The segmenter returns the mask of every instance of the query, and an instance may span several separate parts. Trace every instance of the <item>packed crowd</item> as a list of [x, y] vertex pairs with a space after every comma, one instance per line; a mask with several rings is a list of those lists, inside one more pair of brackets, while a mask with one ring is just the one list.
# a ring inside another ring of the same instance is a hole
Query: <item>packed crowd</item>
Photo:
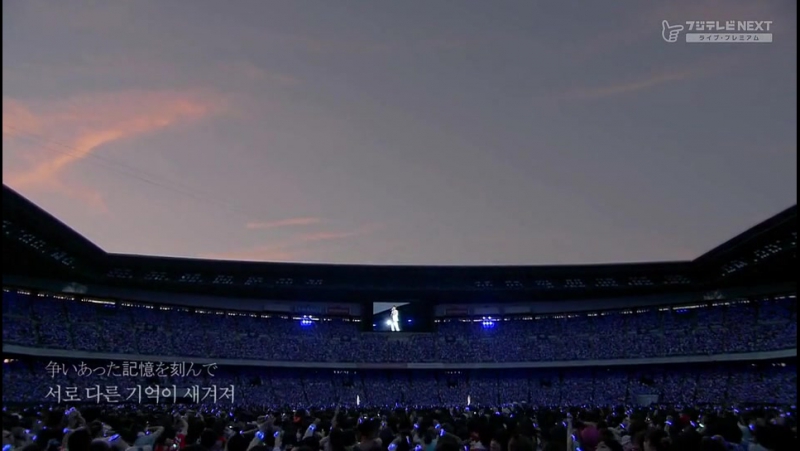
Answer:
[[[188, 387], [217, 388], [214, 399], [204, 392], [209, 400], [230, 405], [252, 404], [271, 407], [343, 404], [374, 407], [396, 405], [436, 406], [495, 405], [523, 402], [540, 406], [606, 405], [649, 403], [651, 399], [671, 405], [732, 404], [759, 404], [790, 405], [797, 402], [797, 376], [795, 363], [734, 363], [710, 366], [664, 366], [609, 369], [594, 369], [474, 371], [298, 370], [255, 367], [202, 366], [178, 362], [149, 362], [71, 361], [34, 360], [23, 358], [3, 364], [3, 403], [18, 403], [50, 401], [98, 403], [104, 399], [88, 396], [97, 388], [115, 387], [117, 392], [133, 401], [157, 400], [142, 393], [146, 387], [180, 388], [179, 399]], [[73, 388], [78, 398], [66, 398], [69, 386]], [[223, 396], [223, 390], [230, 388], [230, 396]], [[175, 365], [182, 365], [176, 372]]]
[[297, 319], [220, 312], [200, 313], [148, 306], [127, 306], [120, 303], [101, 304], [24, 295], [6, 290], [3, 295], [3, 344], [124, 354], [178, 357], [202, 357], [281, 361], [381, 363], [404, 362], [437, 362], [448, 363], [592, 360], [721, 354], [779, 350], [797, 348], [797, 307], [795, 299], [755, 301], [682, 310], [615, 312], [592, 316], [587, 314], [499, 321], [494, 329], [484, 329], [480, 321], [452, 321], [440, 323], [434, 334], [412, 334], [402, 337], [358, 332], [361, 324], [345, 319], [324, 319], [303, 327]]
[[797, 360], [703, 365], [636, 366], [521, 370], [298, 370], [290, 368], [190, 364], [180, 359], [193, 357], [230, 358], [275, 361], [315, 361], [373, 363], [412, 362], [505, 362], [583, 360], [702, 355], [791, 349], [796, 347], [796, 302], [793, 298], [690, 308], [573, 315], [497, 322], [494, 328], [483, 329], [481, 322], [452, 321], [440, 323], [435, 333], [402, 336], [359, 332], [359, 324], [345, 319], [326, 319], [303, 326], [297, 319], [231, 314], [224, 312], [201, 313], [119, 303], [91, 303], [32, 296], [6, 291], [3, 298], [3, 343], [44, 348], [175, 358], [166, 362], [51, 359], [5, 355], [2, 379], [4, 451], [455, 451], [779, 451], [796, 449]]
[[54, 408], [40, 406], [3, 410], [4, 450], [133, 451], [283, 451], [568, 451], [785, 451], [797, 449], [795, 410], [763, 408], [669, 408], [665, 407], [633, 408], [628, 407], [547, 409], [520, 405], [478, 408], [389, 408], [377, 409], [334, 407], [291, 410], [287, 409], [225, 408], [219, 406], [141, 405]]

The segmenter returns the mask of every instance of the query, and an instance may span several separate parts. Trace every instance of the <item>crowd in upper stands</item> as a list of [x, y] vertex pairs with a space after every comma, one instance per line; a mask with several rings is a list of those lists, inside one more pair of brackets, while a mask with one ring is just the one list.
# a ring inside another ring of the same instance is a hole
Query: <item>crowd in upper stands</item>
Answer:
[[587, 314], [559, 315], [537, 319], [498, 321], [493, 329], [484, 329], [481, 322], [448, 321], [439, 323], [434, 334], [412, 334], [402, 337], [360, 332], [361, 324], [347, 319], [323, 319], [302, 327], [297, 318], [224, 312], [198, 313], [173, 308], [85, 302], [26, 295], [7, 290], [3, 295], [3, 343], [44, 348], [141, 355], [224, 358], [276, 361], [381, 363], [408, 362], [476, 363], [484, 362], [546, 362], [575, 360], [626, 359], [772, 351], [796, 348], [797, 326], [797, 307], [795, 298], [725, 303], [715, 306], [685, 309], [640, 309], [630, 312], [607, 312], [593, 316]]

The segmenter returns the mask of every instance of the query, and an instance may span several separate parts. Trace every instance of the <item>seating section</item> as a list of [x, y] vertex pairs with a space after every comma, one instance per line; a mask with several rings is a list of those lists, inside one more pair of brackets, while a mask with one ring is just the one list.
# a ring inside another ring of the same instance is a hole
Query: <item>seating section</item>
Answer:
[[434, 334], [397, 336], [359, 332], [360, 324], [339, 319], [315, 322], [304, 327], [295, 319], [219, 312], [197, 313], [155, 306], [126, 306], [121, 303], [94, 303], [35, 296], [3, 291], [3, 343], [43, 348], [157, 356], [228, 358], [270, 361], [368, 363], [434, 362], [465, 363], [554, 362], [558, 361], [686, 356], [783, 350], [795, 348], [797, 339], [797, 307], [795, 298], [741, 302], [703, 308], [651, 310], [639, 313], [617, 312], [594, 316], [585, 314], [560, 317], [498, 321], [494, 329], [483, 329], [481, 322], [442, 321]]

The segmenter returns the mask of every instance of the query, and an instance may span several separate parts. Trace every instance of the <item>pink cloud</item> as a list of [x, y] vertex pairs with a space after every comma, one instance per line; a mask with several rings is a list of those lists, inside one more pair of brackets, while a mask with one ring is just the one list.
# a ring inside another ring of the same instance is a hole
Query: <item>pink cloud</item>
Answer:
[[41, 128], [41, 122], [38, 117], [23, 104], [12, 99], [3, 99], [2, 109], [3, 111], [3, 135], [10, 137], [18, 135], [21, 130], [27, 130], [34, 133], [38, 132]]
[[305, 243], [310, 243], [324, 241], [335, 240], [347, 238], [352, 237], [363, 234], [363, 231], [355, 230], [357, 231], [339, 232], [322, 232], [306, 234], [298, 236], [298, 242]]
[[259, 246], [227, 252], [201, 254], [202, 258], [245, 261], [288, 261], [302, 259], [303, 255], [308, 255], [313, 245], [323, 243], [343, 240], [372, 233], [381, 226], [375, 224], [370, 224], [350, 231], [330, 232], [320, 232], [304, 234], [300, 234], [279, 243]]
[[565, 97], [580, 99], [591, 99], [607, 97], [644, 90], [664, 84], [687, 79], [692, 77], [691, 72], [670, 72], [651, 76], [646, 78], [601, 87], [575, 90], [567, 93]]
[[304, 226], [318, 224], [321, 222], [321, 218], [311, 217], [300, 217], [298, 218], [293, 218], [267, 222], [250, 222], [246, 224], [246, 228], [252, 230], [270, 229], [275, 228], [297, 226]]
[[[93, 94], [51, 102], [26, 103], [13, 99], [3, 99], [4, 154], [31, 155], [35, 157], [8, 158], [3, 171], [5, 182], [16, 189], [45, 190], [80, 199], [99, 208], [102, 204], [102, 195], [88, 188], [69, 185], [62, 176], [76, 163], [88, 158], [104, 146], [125, 139], [131, 139], [168, 128], [178, 124], [199, 120], [220, 112], [226, 107], [223, 101], [205, 93], [168, 91], [164, 92], [140, 91], [125, 91], [111, 93]], [[51, 152], [30, 153], [38, 149], [45, 149]]]
[[617, 96], [655, 88], [659, 86], [682, 81], [690, 80], [722, 74], [736, 66], [740, 61], [728, 56], [711, 59], [706, 59], [701, 62], [681, 68], [668, 68], [663, 71], [645, 75], [637, 79], [632, 79], [609, 85], [587, 88], [579, 88], [565, 92], [561, 97], [571, 99], [593, 99]]

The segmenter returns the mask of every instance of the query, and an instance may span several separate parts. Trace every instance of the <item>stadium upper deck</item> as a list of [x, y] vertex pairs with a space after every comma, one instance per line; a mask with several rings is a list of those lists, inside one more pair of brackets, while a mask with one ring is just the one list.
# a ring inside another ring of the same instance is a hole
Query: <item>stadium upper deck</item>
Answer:
[[706, 292], [761, 285], [788, 284], [794, 288], [796, 267], [796, 206], [789, 208], [693, 261], [660, 263], [518, 267], [504, 266], [435, 267], [419, 266], [377, 266], [238, 262], [126, 255], [107, 253], [8, 187], [3, 185], [4, 285], [23, 286], [28, 277], [57, 280], [62, 288], [70, 283], [89, 295], [96, 286], [247, 298], [340, 302], [363, 302], [391, 298], [444, 302], [512, 302], [548, 300], [619, 298]]

